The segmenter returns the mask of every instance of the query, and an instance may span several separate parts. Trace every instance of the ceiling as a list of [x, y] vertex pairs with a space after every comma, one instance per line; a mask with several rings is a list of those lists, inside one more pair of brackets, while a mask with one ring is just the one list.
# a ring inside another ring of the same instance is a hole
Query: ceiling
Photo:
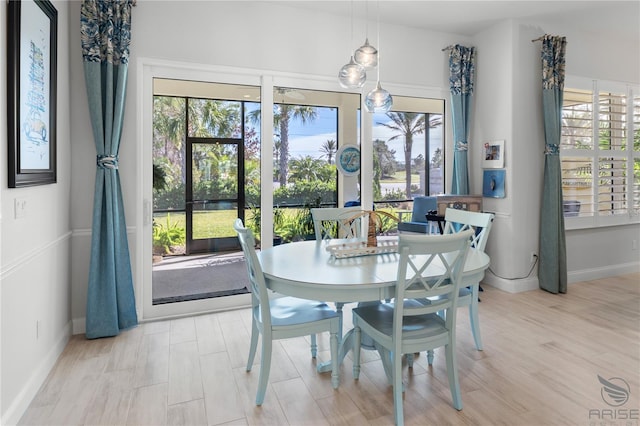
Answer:
[[[351, 16], [352, 8], [354, 19], [364, 20], [368, 15], [370, 22], [375, 22], [379, 6], [380, 21], [385, 23], [470, 36], [486, 29], [501, 21], [508, 19], [551, 19], [559, 17], [577, 27], [583, 26], [591, 32], [604, 31], [622, 36], [640, 37], [640, 1], [578, 1], [531, 1], [521, 0], [499, 1], [455, 1], [406, 1], [398, 0], [366, 1], [361, 0], [351, 1], [307, 1], [298, 1], [272, 1], [283, 6], [300, 8], [342, 16]], [[598, 24], [601, 19], [605, 21], [601, 28]]]

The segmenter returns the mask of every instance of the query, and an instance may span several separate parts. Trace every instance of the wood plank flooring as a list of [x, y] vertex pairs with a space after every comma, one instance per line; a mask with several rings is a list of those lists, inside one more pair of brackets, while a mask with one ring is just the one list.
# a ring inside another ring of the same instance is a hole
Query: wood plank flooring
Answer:
[[[250, 374], [245, 371], [250, 335], [250, 313], [248, 309], [143, 324], [114, 338], [89, 341], [74, 335], [19, 424], [25, 425], [385, 425], [394, 423], [392, 393], [376, 353], [364, 351], [360, 380], [353, 380], [350, 353], [341, 368], [341, 385], [336, 391], [331, 388], [330, 373], [317, 374], [315, 364], [328, 358], [328, 336], [320, 336], [318, 361], [310, 358], [309, 337], [279, 341], [274, 344], [270, 382], [263, 407], [254, 406], [259, 370], [259, 355]], [[452, 408], [443, 351], [438, 349], [433, 367], [428, 366], [425, 353], [417, 357], [412, 370], [404, 366], [405, 394], [405, 423], [415, 425], [637, 425], [640, 400], [640, 273], [571, 284], [567, 295], [553, 295], [540, 290], [511, 295], [486, 285], [481, 297], [480, 316], [485, 351], [476, 351], [470, 331], [467, 308], [459, 308], [457, 354], [464, 409], [459, 412]], [[597, 376], [622, 379], [630, 386], [630, 399], [618, 408], [605, 404]], [[345, 313], [345, 329], [351, 328], [351, 314], [347, 306]], [[612, 417], [625, 409], [631, 420]]]

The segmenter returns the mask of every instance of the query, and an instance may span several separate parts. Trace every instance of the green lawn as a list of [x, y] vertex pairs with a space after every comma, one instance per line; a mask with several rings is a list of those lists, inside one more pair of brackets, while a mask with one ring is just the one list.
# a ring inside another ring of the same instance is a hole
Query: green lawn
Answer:
[[[202, 211], [194, 212], [193, 219], [193, 233], [194, 239], [198, 239], [235, 236], [236, 234], [233, 228], [233, 223], [237, 217], [237, 212], [234, 210], [217, 210], [213, 211]], [[171, 225], [186, 229], [186, 216], [184, 212], [178, 212], [174, 213], [158, 213], [154, 214], [154, 219], [157, 224], [167, 227], [167, 219], [170, 221]], [[251, 213], [246, 213], [246, 217], [250, 217]]]
[[[214, 210], [210, 211], [200, 211], [194, 212], [193, 228], [194, 239], [230, 237], [237, 236], [232, 226], [237, 216], [236, 210]], [[186, 221], [184, 212], [176, 212], [172, 213], [154, 213], [154, 222], [167, 228], [177, 227], [186, 230]], [[294, 221], [299, 209], [286, 209], [283, 219], [284, 223]], [[254, 214], [248, 209], [245, 213], [245, 224], [246, 226]], [[381, 207], [380, 210], [393, 214], [395, 213], [395, 209]]]

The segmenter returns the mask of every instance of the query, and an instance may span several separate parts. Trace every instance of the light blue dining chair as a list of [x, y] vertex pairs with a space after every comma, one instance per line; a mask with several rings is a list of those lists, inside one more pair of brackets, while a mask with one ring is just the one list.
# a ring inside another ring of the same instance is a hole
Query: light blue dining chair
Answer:
[[[470, 247], [484, 252], [495, 215], [491, 213], [474, 212], [450, 208], [445, 209], [445, 225], [443, 230], [443, 234], [451, 234], [472, 229], [473, 233], [470, 242]], [[479, 313], [479, 295], [480, 283], [479, 282], [468, 283], [460, 288], [459, 293], [458, 307], [468, 306], [471, 330], [477, 350], [483, 350], [483, 346], [480, 328]], [[427, 356], [429, 365], [433, 364], [434, 355], [433, 351], [428, 351]], [[409, 366], [412, 366], [413, 360], [413, 355], [408, 355], [407, 361]], [[442, 311], [440, 315], [445, 315]]]
[[[448, 380], [454, 407], [458, 410], [463, 409], [458, 379], [456, 356], [456, 312], [463, 269], [473, 231], [467, 230], [456, 234], [444, 235], [399, 234], [398, 252], [400, 257], [395, 288], [395, 297], [392, 303], [357, 307], [353, 309], [354, 338], [353, 361], [354, 378], [358, 379], [360, 370], [360, 334], [365, 333], [372, 338], [380, 353], [387, 377], [393, 388], [395, 424], [402, 425], [404, 421], [403, 410], [402, 355], [445, 347]], [[445, 296], [428, 304], [421, 303], [422, 299]], [[438, 311], [445, 311], [444, 318], [438, 315]], [[439, 271], [435, 276], [431, 274], [432, 269]]]
[[[366, 227], [368, 223], [368, 216], [357, 216], [364, 211], [360, 206], [351, 206], [349, 207], [312, 208], [311, 211], [315, 234], [316, 241], [320, 242], [330, 240], [333, 238], [362, 238], [362, 221], [367, 220], [364, 224]], [[341, 302], [335, 302], [336, 309], [340, 319], [340, 330], [343, 330], [343, 308], [345, 303]], [[342, 338], [341, 332], [339, 337]]]
[[361, 207], [355, 206], [351, 207], [315, 208], [310, 209], [314, 225], [315, 237], [317, 241], [322, 241], [334, 238], [360, 238], [362, 234], [361, 225], [363, 218], [361, 217], [353, 218], [363, 211]]
[[242, 220], [237, 218], [233, 226], [237, 233], [244, 254], [251, 285], [252, 311], [252, 325], [250, 351], [246, 371], [251, 371], [256, 352], [259, 334], [262, 334], [262, 345], [260, 373], [256, 398], [256, 405], [261, 406], [264, 400], [270, 371], [272, 348], [272, 342], [276, 340], [311, 335], [312, 343], [311, 347], [312, 357], [316, 357], [317, 348], [316, 343], [316, 333], [328, 331], [330, 335], [330, 345], [332, 372], [331, 381], [334, 388], [339, 386], [338, 341], [338, 335], [340, 323], [338, 314], [325, 303], [291, 297], [282, 297], [270, 299], [262, 269], [255, 248], [255, 240], [251, 230], [244, 227]]
[[[495, 215], [491, 213], [474, 212], [449, 208], [445, 210], [445, 226], [442, 234], [451, 234], [471, 229], [473, 232], [470, 245], [472, 249], [480, 250], [484, 252]], [[458, 306], [469, 306], [469, 311], [470, 323], [477, 350], [483, 350], [479, 318], [479, 292], [480, 284], [479, 281], [474, 283], [467, 283], [468, 286], [460, 288]]]

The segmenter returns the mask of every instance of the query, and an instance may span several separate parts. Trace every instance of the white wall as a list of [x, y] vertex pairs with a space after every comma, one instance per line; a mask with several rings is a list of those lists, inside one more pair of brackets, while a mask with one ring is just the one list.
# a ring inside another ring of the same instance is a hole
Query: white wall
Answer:
[[[58, 12], [57, 147], [57, 184], [11, 189], [7, 187], [8, 166], [4, 154], [0, 163], [0, 194], [1, 204], [0, 245], [1, 359], [1, 377], [0, 424], [16, 423], [46, 377], [71, 335], [71, 302], [70, 251], [71, 234], [69, 221], [71, 166], [70, 149], [69, 66], [68, 1], [53, 1]], [[7, 141], [6, 102], [0, 103], [0, 145], [6, 151]], [[26, 199], [27, 205], [27, 217], [14, 219], [14, 198]], [[0, 68], [0, 99], [6, 99], [6, 61], [2, 60]], [[0, 2], [0, 22], [6, 23], [7, 2]], [[6, 39], [3, 35], [0, 50], [5, 55]]]

